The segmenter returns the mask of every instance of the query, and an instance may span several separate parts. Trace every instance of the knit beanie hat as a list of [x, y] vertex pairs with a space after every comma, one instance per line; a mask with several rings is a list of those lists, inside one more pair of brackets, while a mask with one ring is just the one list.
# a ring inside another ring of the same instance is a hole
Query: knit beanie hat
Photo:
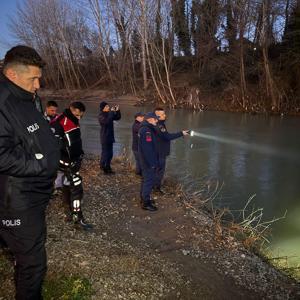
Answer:
[[102, 101], [99, 106], [101, 112], [102, 111], [103, 111], [104, 108], [108, 103], [104, 101]]

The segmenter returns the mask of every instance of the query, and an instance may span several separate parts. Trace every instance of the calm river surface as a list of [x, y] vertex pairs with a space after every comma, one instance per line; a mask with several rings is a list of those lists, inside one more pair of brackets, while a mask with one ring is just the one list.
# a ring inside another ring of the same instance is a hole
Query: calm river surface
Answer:
[[[233, 210], [241, 210], [252, 195], [256, 195], [251, 202], [249, 208], [263, 208], [264, 214], [264, 220], [280, 217], [287, 211], [286, 218], [271, 225], [273, 235], [271, 244], [275, 256], [290, 255], [294, 263], [300, 263], [300, 141], [299, 137], [300, 127], [300, 118], [294, 117], [270, 117], [259, 115], [217, 112], [195, 112], [183, 110], [167, 110], [168, 118], [167, 125], [170, 132], [178, 131], [184, 129], [191, 129], [202, 134], [206, 134], [210, 139], [196, 136], [178, 139], [172, 142], [172, 152], [167, 165], [167, 173], [178, 178], [187, 188], [194, 191], [199, 190], [210, 183], [213, 187], [217, 181], [222, 187], [214, 202], [216, 206], [227, 207]], [[86, 101], [87, 111], [81, 122], [82, 136], [86, 153], [100, 154], [98, 115], [98, 103]], [[133, 115], [141, 108], [121, 105], [122, 119], [115, 123], [115, 129], [116, 143], [114, 147], [114, 153], [120, 153], [125, 147], [130, 154], [131, 140], [131, 126], [133, 122]]]

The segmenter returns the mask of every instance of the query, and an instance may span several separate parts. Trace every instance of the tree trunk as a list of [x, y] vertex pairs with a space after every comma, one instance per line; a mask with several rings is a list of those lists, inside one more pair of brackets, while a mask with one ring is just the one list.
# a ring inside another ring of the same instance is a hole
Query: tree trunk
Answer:
[[[142, 65], [143, 85], [143, 89], [147, 91], [148, 85], [147, 71], [146, 52], [147, 37], [146, 20], [146, 11], [145, 2], [144, 0], [140, 0], [141, 9], [142, 13], [141, 22], [141, 53]], [[149, 56], [148, 59], [150, 59]]]
[[276, 90], [276, 89], [272, 75], [268, 57], [268, 48], [270, 40], [270, 30], [269, 26], [270, 26], [268, 18], [270, 13], [269, 8], [270, 10], [270, 4], [269, 0], [265, 0], [264, 2], [263, 0], [263, 12], [262, 41], [262, 45], [263, 61], [265, 77], [265, 81], [267, 96], [271, 98], [271, 109], [274, 110], [278, 110], [279, 106], [278, 100], [278, 96]]

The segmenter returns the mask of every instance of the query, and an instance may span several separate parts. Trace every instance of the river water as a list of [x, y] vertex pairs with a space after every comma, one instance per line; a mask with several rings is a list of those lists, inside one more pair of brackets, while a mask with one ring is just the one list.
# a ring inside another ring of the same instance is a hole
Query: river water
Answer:
[[[285, 218], [272, 224], [272, 238], [270, 247], [275, 257], [285, 255], [290, 257], [293, 264], [300, 263], [300, 151], [300, 118], [290, 117], [269, 116], [219, 112], [196, 112], [180, 110], [167, 110], [168, 119], [167, 126], [170, 132], [178, 131], [184, 129], [191, 129], [205, 136], [203, 137], [196, 136], [177, 139], [172, 142], [172, 149], [167, 165], [167, 174], [177, 178], [190, 192], [202, 190], [207, 191], [207, 197], [213, 198], [214, 205], [220, 207], [228, 207], [238, 215], [238, 211], [244, 208], [249, 198], [254, 196], [248, 208], [252, 209], [263, 208], [263, 220], [269, 220], [283, 216], [287, 212]], [[86, 153], [100, 154], [98, 115], [98, 103], [86, 101], [87, 111], [81, 122], [82, 136]], [[115, 123], [115, 131], [116, 143], [114, 147], [114, 154], [122, 153], [124, 147], [130, 154], [131, 140], [131, 128], [134, 113], [138, 111], [137, 107], [121, 105], [122, 119]], [[218, 184], [218, 193], [212, 193]]]

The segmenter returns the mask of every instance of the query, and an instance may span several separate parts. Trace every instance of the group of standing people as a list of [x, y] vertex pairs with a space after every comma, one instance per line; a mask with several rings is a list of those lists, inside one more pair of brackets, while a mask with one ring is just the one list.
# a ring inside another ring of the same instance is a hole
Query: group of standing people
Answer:
[[164, 108], [156, 108], [153, 112], [149, 112], [145, 114], [139, 113], [135, 114], [135, 120], [132, 126], [132, 148], [136, 163], [136, 174], [142, 176], [141, 190], [140, 193], [142, 210], [143, 209], [150, 211], [156, 211], [157, 207], [154, 200], [150, 197], [153, 190], [163, 194], [162, 183], [166, 166], [166, 160], [170, 153], [170, 144], [172, 140], [176, 139], [189, 134], [189, 130], [185, 130], [174, 133], [169, 133], [165, 124], [166, 118], [166, 114]]
[[[68, 220], [80, 225], [86, 230], [93, 226], [86, 222], [82, 210], [83, 188], [80, 173], [81, 164], [84, 154], [83, 150], [79, 123], [85, 112], [85, 107], [83, 103], [78, 101], [73, 102], [59, 115], [57, 111], [58, 106], [55, 101], [48, 101], [44, 115], [41, 110], [41, 103], [36, 92], [39, 88], [44, 62], [37, 52], [32, 48], [25, 46], [15, 46], [5, 54], [3, 69], [4, 78], [0, 83], [0, 239], [11, 251], [15, 258], [15, 272], [16, 300], [42, 300], [41, 289], [47, 267], [45, 246], [46, 232], [45, 211], [53, 190], [53, 181], [60, 181]], [[165, 124], [166, 115], [164, 109], [158, 108], [148, 114], [136, 113], [133, 128], [133, 151], [136, 162], [136, 173], [142, 177], [141, 192], [141, 205], [143, 209], [150, 211], [158, 210], [150, 195], [153, 189], [163, 194], [161, 186], [166, 164], [166, 159], [170, 152], [170, 141], [187, 134], [189, 131], [182, 131], [174, 134], [168, 133]], [[100, 103], [98, 120], [101, 127], [100, 134], [102, 152], [100, 162], [100, 169], [107, 175], [112, 175], [111, 161], [113, 156], [114, 130], [114, 121], [120, 120], [121, 114], [119, 106], [111, 106], [104, 101]]]
[[[150, 192], [155, 191], [163, 195], [162, 184], [166, 166], [166, 160], [170, 153], [170, 145], [172, 140], [176, 139], [189, 134], [189, 130], [185, 130], [174, 133], [169, 133], [165, 123], [167, 117], [164, 109], [158, 107], [152, 112], [145, 113], [139, 112], [134, 115], [134, 122], [132, 126], [132, 149], [135, 160], [135, 173], [142, 177], [140, 193], [140, 201], [142, 209], [150, 211], [156, 211], [157, 207], [152, 197]], [[111, 168], [111, 162], [113, 155], [113, 143], [115, 143], [114, 130], [114, 121], [121, 120], [121, 113], [118, 105], [110, 107], [107, 102], [102, 101], [99, 106], [100, 111], [98, 120], [101, 127], [100, 134], [101, 148], [100, 169], [106, 174], [116, 174]]]

